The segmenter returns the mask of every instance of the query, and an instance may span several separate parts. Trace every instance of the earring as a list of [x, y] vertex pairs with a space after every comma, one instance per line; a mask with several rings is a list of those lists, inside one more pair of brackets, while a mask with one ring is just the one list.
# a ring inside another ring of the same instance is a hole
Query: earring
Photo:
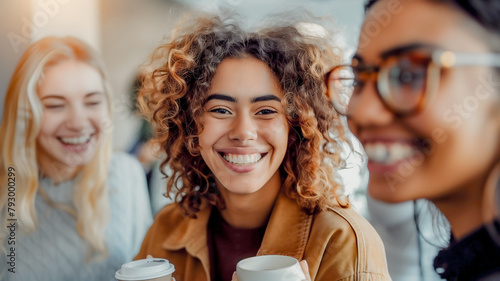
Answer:
[[487, 179], [483, 197], [483, 204], [482, 213], [486, 228], [492, 240], [500, 247], [500, 161], [494, 167], [489, 175]]

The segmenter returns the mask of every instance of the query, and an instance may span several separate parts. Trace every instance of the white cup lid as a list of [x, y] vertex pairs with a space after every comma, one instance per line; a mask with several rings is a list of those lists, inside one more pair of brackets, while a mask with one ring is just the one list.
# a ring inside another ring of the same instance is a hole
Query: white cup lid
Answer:
[[141, 260], [133, 261], [122, 265], [120, 270], [116, 271], [115, 278], [122, 280], [144, 280], [157, 278], [165, 276], [171, 274], [175, 271], [174, 265], [169, 263], [169, 261], [165, 259], [155, 258], [150, 258]]

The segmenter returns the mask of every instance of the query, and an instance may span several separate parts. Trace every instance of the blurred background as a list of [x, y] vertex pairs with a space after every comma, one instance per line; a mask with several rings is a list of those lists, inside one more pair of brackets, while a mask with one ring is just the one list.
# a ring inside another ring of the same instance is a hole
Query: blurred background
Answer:
[[[0, 0], [0, 112], [3, 111], [5, 93], [12, 73], [20, 57], [30, 43], [48, 35], [65, 36], [72, 36], [82, 39], [97, 49], [102, 55], [107, 66], [115, 96], [113, 104], [114, 114], [114, 144], [116, 150], [130, 151], [139, 137], [138, 132], [141, 127], [141, 119], [133, 112], [134, 108], [131, 97], [132, 89], [140, 67], [159, 44], [169, 39], [172, 31], [180, 20], [195, 11], [216, 12], [222, 9], [234, 10], [242, 16], [250, 26], [266, 19], [269, 15], [299, 9], [307, 10], [317, 17], [324, 17], [325, 25], [337, 31], [336, 42], [344, 51], [345, 60], [349, 60], [355, 50], [363, 17], [363, 0], [138, 0]], [[351, 194], [364, 184], [365, 172], [360, 173], [361, 160], [354, 156], [349, 159], [349, 168], [342, 171], [342, 179], [346, 185], [347, 192]]]

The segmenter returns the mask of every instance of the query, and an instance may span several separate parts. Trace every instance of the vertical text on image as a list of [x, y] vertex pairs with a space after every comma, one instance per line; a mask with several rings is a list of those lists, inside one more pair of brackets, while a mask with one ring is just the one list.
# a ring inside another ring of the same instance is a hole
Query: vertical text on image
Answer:
[[7, 187], [8, 191], [7, 214], [7, 222], [6, 224], [8, 229], [7, 242], [7, 259], [8, 271], [15, 274], [16, 256], [16, 226], [17, 220], [15, 211], [15, 207], [16, 199], [15, 201], [16, 193], [16, 178], [15, 173], [16, 171], [14, 167], [8, 167], [8, 178]]

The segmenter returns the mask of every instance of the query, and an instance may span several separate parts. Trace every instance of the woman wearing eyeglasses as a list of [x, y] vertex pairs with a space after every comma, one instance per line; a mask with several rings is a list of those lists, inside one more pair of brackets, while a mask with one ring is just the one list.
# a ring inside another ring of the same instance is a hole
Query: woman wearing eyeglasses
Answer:
[[363, 145], [367, 155], [370, 174], [369, 191], [374, 198], [388, 202], [400, 202], [425, 198], [434, 203], [450, 223], [452, 235], [449, 247], [440, 252], [433, 263], [436, 270], [446, 280], [477, 280], [500, 271], [500, 246], [493, 242], [488, 232], [494, 219], [491, 209], [484, 208], [492, 198], [484, 195], [497, 183], [500, 149], [500, 3], [492, 1], [398, 1], [380, 0], [370, 2], [361, 34], [360, 44], [351, 65], [335, 67], [327, 75], [328, 92], [338, 112], [347, 116], [349, 127]]

